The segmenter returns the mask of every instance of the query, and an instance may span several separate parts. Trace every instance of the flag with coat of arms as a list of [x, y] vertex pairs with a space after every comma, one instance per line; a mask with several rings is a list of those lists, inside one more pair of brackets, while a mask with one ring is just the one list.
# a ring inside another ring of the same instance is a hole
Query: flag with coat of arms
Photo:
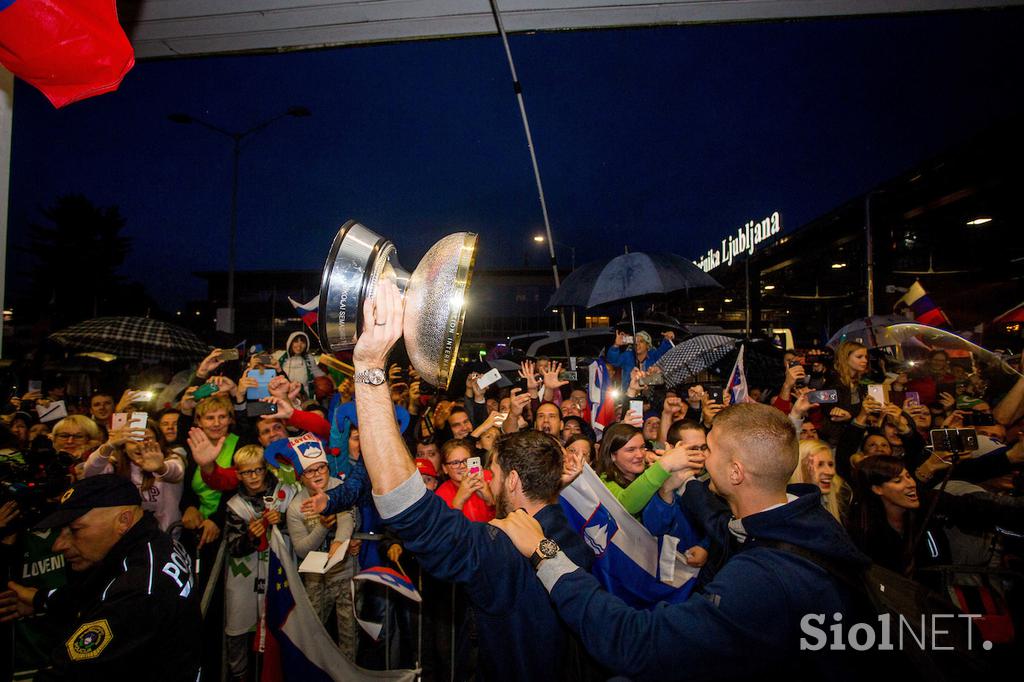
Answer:
[[595, 554], [592, 572], [606, 590], [637, 608], [649, 608], [660, 602], [677, 603], [684, 601], [690, 596], [698, 569], [688, 566], [669, 535], [657, 539], [621, 505], [590, 466], [585, 464], [583, 471], [572, 484], [561, 491], [560, 503], [571, 524]]

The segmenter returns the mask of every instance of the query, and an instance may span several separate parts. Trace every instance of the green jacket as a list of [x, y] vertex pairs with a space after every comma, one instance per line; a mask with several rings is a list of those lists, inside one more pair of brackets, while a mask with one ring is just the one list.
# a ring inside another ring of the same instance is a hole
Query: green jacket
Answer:
[[631, 483], [628, 487], [624, 488], [602, 474], [601, 479], [617, 500], [621, 503], [628, 513], [635, 516], [642, 512], [650, 500], [658, 491], [661, 485], [667, 480], [670, 474], [656, 461]]
[[[210, 518], [219, 507], [222, 493], [211, 488], [203, 481], [200, 468], [196, 467], [191, 483], [192, 488], [201, 501], [199, 511], [204, 519]], [[236, 434], [229, 433], [216, 459], [216, 464], [225, 468], [231, 468], [233, 457], [239, 438]]]

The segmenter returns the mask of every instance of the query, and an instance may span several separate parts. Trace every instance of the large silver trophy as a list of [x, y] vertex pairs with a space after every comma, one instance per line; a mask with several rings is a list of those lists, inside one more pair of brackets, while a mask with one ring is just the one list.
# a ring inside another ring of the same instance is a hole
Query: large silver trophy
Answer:
[[362, 309], [364, 301], [372, 297], [381, 279], [394, 281], [403, 295], [405, 302], [403, 333], [409, 359], [424, 381], [442, 388], [447, 388], [456, 363], [465, 313], [465, 293], [469, 286], [478, 242], [477, 234], [466, 232], [450, 234], [434, 244], [410, 275], [398, 262], [396, 249], [392, 242], [355, 221], [349, 221], [342, 226], [334, 240], [322, 274], [318, 318], [319, 334], [322, 346], [329, 352], [352, 349], [362, 328]]

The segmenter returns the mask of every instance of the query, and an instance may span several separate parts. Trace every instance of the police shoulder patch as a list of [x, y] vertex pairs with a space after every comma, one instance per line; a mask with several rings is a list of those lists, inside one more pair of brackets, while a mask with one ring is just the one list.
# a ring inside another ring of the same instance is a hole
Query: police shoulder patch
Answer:
[[107, 620], [103, 619], [82, 624], [66, 642], [66, 649], [71, 660], [78, 661], [93, 659], [99, 656], [112, 640], [113, 635]]

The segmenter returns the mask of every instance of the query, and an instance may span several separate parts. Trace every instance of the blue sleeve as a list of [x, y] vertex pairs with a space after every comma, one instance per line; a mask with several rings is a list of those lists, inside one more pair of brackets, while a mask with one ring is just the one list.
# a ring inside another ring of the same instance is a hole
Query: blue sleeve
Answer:
[[635, 365], [635, 358], [633, 351], [620, 349], [618, 346], [611, 345], [606, 352], [606, 361], [612, 365], [624, 369], [632, 369]]
[[558, 578], [550, 593], [559, 615], [580, 638], [585, 648], [597, 662], [615, 672], [637, 680], [664, 680], [666, 670], [685, 671], [688, 682], [707, 679], [753, 679], [791, 653], [795, 627], [793, 614], [788, 613], [789, 599], [784, 582], [777, 575], [760, 564], [737, 557], [731, 561], [706, 588], [707, 595], [695, 595], [685, 602], [673, 605], [659, 604], [650, 610], [634, 609], [618, 598], [604, 591], [594, 577], [579, 569]]
[[332, 514], [347, 510], [357, 504], [369, 488], [369, 481], [363, 460], [359, 459], [354, 464], [350, 472], [341, 485], [326, 491], [328, 498], [328, 504], [324, 514]]
[[675, 513], [674, 506], [663, 501], [659, 495], [655, 494], [644, 508], [642, 512], [642, 520], [643, 524], [651, 534], [657, 536], [669, 533]]
[[[407, 550], [415, 555], [420, 564], [429, 574], [441, 580], [464, 585], [471, 600], [478, 604], [493, 604], [502, 591], [493, 589], [491, 580], [504, 581], [513, 579], [506, 573], [518, 556], [510, 540], [494, 526], [469, 521], [460, 511], [451, 509], [437, 494], [426, 491], [417, 501], [396, 516], [383, 519], [385, 525], [398, 535]], [[515, 592], [506, 588], [511, 597]]]
[[678, 499], [682, 509], [688, 519], [693, 521], [697, 534], [716, 539], [721, 542], [726, 542], [729, 533], [728, 523], [732, 516], [731, 511], [726, 503], [720, 498], [709, 490], [707, 483], [696, 481], [686, 483], [682, 496]]
[[655, 364], [663, 355], [674, 347], [668, 339], [664, 339], [657, 349], [652, 349], [648, 354], [648, 364]]

